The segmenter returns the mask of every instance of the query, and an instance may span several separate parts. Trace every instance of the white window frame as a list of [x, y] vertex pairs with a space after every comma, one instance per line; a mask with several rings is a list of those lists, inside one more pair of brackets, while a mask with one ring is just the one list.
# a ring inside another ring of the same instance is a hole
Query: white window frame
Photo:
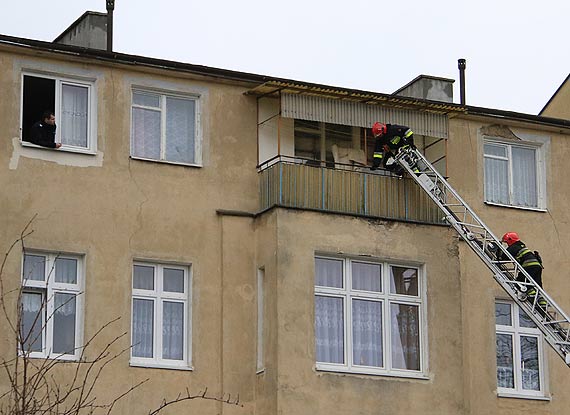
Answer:
[[[483, 163], [484, 161], [483, 171], [485, 176], [485, 165], [487, 159], [505, 160], [508, 164], [508, 181], [509, 203], [505, 204], [489, 201], [484, 197], [486, 204], [500, 206], [516, 208], [528, 210], [533, 210], [546, 211], [546, 188], [544, 154], [543, 144], [527, 142], [514, 142], [489, 137], [485, 137], [483, 141]], [[512, 149], [513, 147], [529, 149], [535, 151], [536, 168], [536, 178], [537, 206], [533, 207], [516, 205], [512, 202], [513, 198], [513, 166]], [[485, 144], [496, 145], [506, 147], [506, 157], [485, 154]], [[486, 178], [484, 178], [484, 188], [486, 185]]]
[[[42, 352], [33, 351], [27, 352], [22, 350], [18, 351], [32, 358], [42, 358], [66, 360], [78, 360], [81, 354], [83, 346], [83, 312], [84, 303], [83, 299], [84, 275], [84, 256], [58, 253], [51, 253], [43, 251], [26, 251], [22, 258], [22, 293], [42, 293], [42, 304], [44, 308], [42, 312]], [[54, 305], [55, 297], [58, 293], [75, 295], [76, 313], [74, 354], [55, 353], [52, 351], [54, 334], [54, 316], [55, 310]], [[55, 259], [73, 259], [77, 261], [77, 283], [73, 284], [67, 283], [55, 282]], [[24, 255], [42, 256], [45, 258], [44, 267], [44, 281], [30, 280], [24, 274]]]
[[[496, 300], [494, 305], [498, 304], [509, 305], [511, 312], [511, 326], [496, 324], [496, 335], [501, 334], [511, 336], [512, 340], [513, 354], [513, 362], [514, 388], [497, 387], [497, 392], [498, 396], [507, 397], [516, 397], [540, 399], [547, 399], [546, 370], [546, 364], [543, 335], [538, 328], [524, 327], [520, 325], [519, 311], [524, 312], [518, 305], [511, 301], [505, 300]], [[541, 389], [539, 391], [527, 390], [522, 388], [522, 379], [521, 336], [528, 337], [533, 337], [537, 338], [538, 355], [540, 378], [540, 385]]]
[[[418, 264], [392, 262], [382, 262], [377, 260], [317, 254], [315, 258], [338, 260], [343, 260], [343, 288], [324, 287], [315, 285], [315, 296], [327, 296], [343, 299], [344, 339], [344, 364], [324, 362], [316, 362], [316, 370], [362, 374], [366, 374], [424, 379], [428, 379], [427, 350], [427, 327], [425, 270]], [[358, 299], [382, 302], [382, 327], [383, 357], [384, 367], [380, 368], [353, 364], [352, 333], [351, 327], [352, 317], [351, 299]], [[420, 371], [392, 368], [391, 339], [391, 317], [390, 304], [417, 305], [419, 322], [419, 347]], [[352, 289], [352, 273], [351, 266], [352, 262], [381, 265], [382, 279], [382, 292], [379, 293]], [[390, 293], [390, 270], [391, 266], [417, 269], [418, 279], [418, 296], [412, 296]]]
[[[83, 147], [68, 145], [63, 145], [57, 150], [62, 151], [94, 155], [97, 151], [97, 98], [95, 84], [95, 80], [65, 75], [59, 75], [47, 74], [39, 72], [23, 71], [21, 78], [21, 91], [20, 98], [21, 102], [20, 115], [20, 130], [23, 124], [24, 106], [24, 77], [29, 76], [54, 80], [55, 82], [55, 101], [54, 108], [46, 108], [46, 110], [53, 110], [55, 113], [57, 126], [55, 140], [56, 143], [61, 143], [61, 128], [58, 123], [60, 119], [62, 100], [62, 85], [69, 85], [83, 87], [88, 89], [88, 101], [87, 134], [87, 146]], [[24, 140], [20, 136], [20, 141], [21, 145], [26, 147], [45, 148]]]
[[[202, 139], [201, 116], [201, 96], [197, 94], [183, 94], [134, 86], [131, 92], [130, 120], [130, 141], [131, 145], [130, 156], [133, 159], [157, 162], [169, 164], [198, 167], [202, 167]], [[190, 163], [172, 161], [165, 159], [166, 147], [166, 98], [175, 98], [187, 100], [191, 100], [195, 102], [194, 151], [195, 158], [194, 162]], [[148, 158], [140, 156], [134, 154], [133, 113], [132, 108], [139, 108], [154, 111], [160, 111], [161, 115], [160, 159]], [[150, 95], [159, 97], [160, 107], [154, 107], [134, 104], [134, 93]]]
[[[133, 344], [134, 324], [134, 299], [151, 300], [154, 306], [153, 337], [153, 357], [149, 358], [133, 356], [131, 346], [130, 361], [131, 366], [153, 367], [173, 369], [193, 370], [191, 358], [192, 354], [191, 336], [192, 328], [192, 305], [191, 298], [192, 286], [191, 265], [185, 265], [138, 260], [133, 262], [131, 273], [132, 300], [131, 305], [131, 344]], [[183, 352], [182, 360], [165, 359], [161, 357], [162, 349], [163, 305], [164, 301], [184, 303]], [[163, 292], [163, 272], [164, 268], [184, 270], [184, 293]], [[134, 269], [136, 265], [154, 268], [154, 290], [134, 289]]]

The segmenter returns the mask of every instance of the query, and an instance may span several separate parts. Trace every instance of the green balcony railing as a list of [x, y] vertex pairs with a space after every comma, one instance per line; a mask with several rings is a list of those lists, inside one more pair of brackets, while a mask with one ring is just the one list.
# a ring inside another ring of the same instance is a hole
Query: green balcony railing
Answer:
[[284, 156], [279, 156], [262, 164], [259, 168], [261, 211], [275, 206], [290, 207], [371, 217], [434, 224], [444, 224], [443, 215], [435, 204], [411, 178], [398, 178], [383, 170], [372, 172], [366, 168], [357, 168], [336, 163], [334, 168], [322, 166], [320, 162], [310, 161]]

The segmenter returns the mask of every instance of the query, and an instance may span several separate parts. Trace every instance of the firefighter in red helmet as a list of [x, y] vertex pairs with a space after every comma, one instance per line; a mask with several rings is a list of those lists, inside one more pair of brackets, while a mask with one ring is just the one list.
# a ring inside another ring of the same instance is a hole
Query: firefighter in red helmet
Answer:
[[[410, 147], [415, 149], [413, 136], [413, 132], [409, 127], [400, 125], [375, 122], [372, 128], [372, 133], [376, 139], [373, 160], [372, 170], [375, 170], [382, 164], [384, 168], [397, 174], [402, 175], [404, 170], [400, 165], [396, 163], [394, 158], [397, 153], [402, 150]], [[416, 166], [412, 166], [415, 172], [419, 172]]]
[[[507, 250], [517, 261], [539, 286], [542, 287], [542, 260], [539, 253], [536, 251], [530, 251], [520, 239], [516, 232], [506, 232], [503, 236], [501, 241], [507, 244]], [[533, 286], [532, 286], [527, 293], [529, 301], [534, 302], [537, 293]], [[538, 304], [545, 307], [546, 301], [540, 296]], [[525, 282], [525, 277], [521, 275], [516, 279], [521, 282]]]

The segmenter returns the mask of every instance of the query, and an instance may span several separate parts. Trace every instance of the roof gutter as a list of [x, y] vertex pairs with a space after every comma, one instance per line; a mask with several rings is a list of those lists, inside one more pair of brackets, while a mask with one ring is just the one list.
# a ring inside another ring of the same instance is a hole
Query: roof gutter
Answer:
[[570, 120], [561, 119], [521, 113], [510, 111], [501, 110], [470, 106], [466, 106], [466, 115], [489, 117], [515, 121], [530, 122], [542, 125], [567, 129], [570, 129]]

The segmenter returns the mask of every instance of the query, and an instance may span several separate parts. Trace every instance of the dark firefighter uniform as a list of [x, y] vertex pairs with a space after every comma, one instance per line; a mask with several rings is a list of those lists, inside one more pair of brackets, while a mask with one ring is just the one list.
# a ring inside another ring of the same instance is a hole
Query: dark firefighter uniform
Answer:
[[[507, 247], [507, 250], [517, 261], [539, 286], [542, 287], [542, 280], [541, 276], [543, 267], [541, 262], [534, 253], [534, 252], [527, 248], [523, 242], [519, 240]], [[531, 287], [527, 294], [532, 301], [536, 295], [536, 290]], [[517, 279], [518, 280], [524, 283], [524, 278], [521, 274]], [[545, 300], [540, 299], [539, 303], [543, 303]]]
[[410, 127], [392, 124], [386, 124], [386, 133], [376, 139], [375, 145], [373, 165], [372, 168], [375, 169], [379, 167], [381, 163], [389, 170], [394, 170], [395, 167], [400, 167], [395, 162], [392, 166], [385, 164], [397, 154], [400, 149], [410, 146], [414, 148], [413, 131], [409, 128]]

